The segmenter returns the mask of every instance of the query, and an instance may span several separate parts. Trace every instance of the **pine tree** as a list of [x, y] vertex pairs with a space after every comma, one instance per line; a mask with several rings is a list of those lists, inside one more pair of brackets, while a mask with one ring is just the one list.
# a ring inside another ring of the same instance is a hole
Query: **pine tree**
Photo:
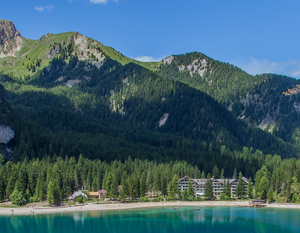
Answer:
[[54, 202], [54, 193], [55, 193], [54, 189], [55, 189], [54, 185], [52, 181], [50, 181], [47, 188], [47, 201], [51, 206]]
[[35, 194], [38, 199], [38, 200], [43, 201], [46, 197], [46, 189], [45, 185], [46, 181], [44, 172], [42, 171], [41, 171], [38, 176], [37, 183], [35, 191]]
[[206, 184], [205, 185], [204, 196], [209, 199], [211, 199], [209, 200], [213, 199], [214, 195], [213, 194], [213, 190], [211, 178], [211, 176], [208, 172]]
[[231, 192], [229, 180], [228, 178], [227, 181], [224, 181], [224, 185], [223, 192], [226, 196], [231, 197]]
[[274, 194], [274, 191], [272, 187], [270, 187], [270, 188], [267, 195], [267, 201], [272, 202], [274, 201], [274, 196], [273, 198]]
[[185, 189], [182, 194], [182, 196], [183, 200], [187, 200], [189, 196], [188, 191], [188, 189]]
[[131, 199], [133, 190], [133, 180], [129, 175], [126, 181], [127, 191], [127, 192], [129, 199]]
[[143, 196], [144, 196], [147, 191], [146, 180], [146, 176], [145, 172], [143, 172], [141, 177], [140, 180], [140, 195]]
[[3, 171], [1, 171], [1, 166], [0, 169], [0, 202], [4, 199], [5, 195], [5, 186], [3, 174]]
[[117, 198], [118, 196], [118, 189], [119, 185], [118, 187], [117, 177], [115, 173], [113, 176], [113, 177], [110, 190], [111, 192], [111, 197], [113, 198]]
[[159, 192], [160, 191], [161, 183], [160, 185], [161, 180], [160, 177], [160, 173], [158, 170], [155, 172], [153, 184], [153, 189], [155, 193]]
[[128, 192], [127, 179], [125, 178], [123, 178], [121, 182], [121, 188], [119, 194], [120, 199], [123, 201], [127, 198], [128, 194]]
[[270, 185], [270, 181], [264, 176], [260, 179], [258, 186], [257, 184], [256, 186], [258, 190], [257, 191], [257, 195], [263, 199], [265, 200], [267, 197], [267, 193], [269, 189]]
[[287, 199], [288, 203], [291, 199], [292, 195], [290, 182], [288, 181], [286, 190], [285, 191], [285, 195]]
[[253, 189], [252, 178], [250, 177], [248, 181], [247, 190], [247, 194], [248, 198], [252, 199], [253, 197]]
[[28, 183], [28, 179], [26, 171], [24, 167], [22, 166], [19, 172], [19, 175], [18, 179], [19, 185], [18, 190], [23, 193], [27, 192], [26, 191], [26, 190]]
[[201, 179], [205, 179], [206, 178], [204, 170], [203, 170], [201, 174]]
[[26, 200], [22, 192], [17, 191], [19, 190], [14, 190], [14, 191], [9, 197], [9, 198], [13, 204], [19, 205], [26, 204]]
[[236, 167], [234, 170], [233, 179], [237, 179], [237, 172]]
[[113, 176], [111, 172], [109, 172], [108, 177], [107, 175], [105, 186], [106, 190], [106, 194], [105, 196], [109, 198], [112, 198], [113, 196], [112, 191], [111, 187], [112, 189]]
[[135, 171], [132, 177], [131, 176], [132, 186], [132, 198], [139, 198], [140, 196], [140, 186], [139, 175], [137, 170], [135, 170]]
[[175, 196], [178, 192], [178, 188], [179, 184], [178, 180], [178, 176], [175, 174], [173, 177], [171, 182], [170, 183], [170, 188], [169, 186], [170, 194], [170, 195], [173, 200]]
[[224, 175], [224, 169], [222, 168], [221, 172], [220, 179], [224, 179], [225, 178]]
[[147, 183], [146, 181], [147, 187], [147, 191], [152, 194], [153, 188], [153, 177], [151, 168], [149, 168], [147, 174]]
[[161, 194], [165, 197], [167, 194], [167, 181], [164, 174], [163, 176], [162, 174], [161, 179]]
[[297, 203], [298, 201], [298, 195], [295, 193], [294, 192], [292, 198], [291, 203]]
[[218, 168], [216, 164], [213, 169], [213, 176], [216, 180], [217, 179], [220, 177], [220, 173]]
[[17, 180], [14, 174], [11, 174], [10, 179], [9, 177], [8, 183], [6, 189], [6, 197], [8, 197], [13, 193], [16, 181]]
[[245, 183], [243, 179], [241, 178], [243, 177], [241, 171], [239, 174], [239, 179], [236, 189], [235, 193], [236, 197], [240, 198], [244, 198], [244, 197], [246, 193], [245, 187]]
[[195, 195], [194, 192], [193, 185], [191, 180], [189, 180], [188, 185], [188, 195], [189, 197], [193, 197], [193, 199]]
[[48, 185], [47, 192], [47, 200], [49, 204], [51, 204], [58, 205], [61, 201], [61, 193], [58, 184], [56, 180], [51, 180]]

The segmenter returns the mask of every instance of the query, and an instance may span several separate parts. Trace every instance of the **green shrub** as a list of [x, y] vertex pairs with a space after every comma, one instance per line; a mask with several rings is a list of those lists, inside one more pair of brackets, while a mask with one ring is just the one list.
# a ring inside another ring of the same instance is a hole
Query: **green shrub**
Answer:
[[202, 199], [201, 196], [199, 196], [195, 198], [197, 199], [195, 200], [200, 201], [204, 201], [203, 197]]
[[171, 196], [167, 196], [166, 199], [166, 201], [171, 201], [172, 200]]
[[12, 203], [17, 205], [21, 205], [26, 204], [26, 200], [22, 192], [17, 191], [19, 190], [14, 190], [12, 194], [9, 196], [11, 197], [9, 197]]
[[81, 195], [80, 194], [77, 198], [77, 202], [79, 203], [83, 203], [83, 196]]
[[220, 198], [221, 201], [228, 201], [229, 199], [229, 198], [225, 193], [221, 193]]
[[149, 197], [147, 196], [142, 196], [140, 199], [140, 201], [145, 202], [149, 202]]

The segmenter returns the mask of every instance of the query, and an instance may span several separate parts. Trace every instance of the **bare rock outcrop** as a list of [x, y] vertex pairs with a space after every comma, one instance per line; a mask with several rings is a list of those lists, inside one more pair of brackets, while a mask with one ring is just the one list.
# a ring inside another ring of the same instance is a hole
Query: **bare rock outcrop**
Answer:
[[[99, 69], [102, 65], [105, 58], [104, 54], [102, 52], [99, 48], [97, 44], [94, 40], [90, 39], [85, 36], [80, 34], [81, 33], [77, 33], [73, 36], [73, 40], [75, 45], [78, 50], [78, 59], [81, 60], [89, 60], [90, 63], [94, 65]], [[94, 58], [92, 59], [91, 60], [91, 55]]]
[[0, 125], [0, 143], [2, 143], [7, 144], [13, 137], [14, 139], [15, 134], [14, 130], [9, 126], [4, 125]]
[[9, 56], [16, 56], [15, 53], [21, 49], [23, 38], [18, 30], [16, 30], [15, 26], [12, 21], [4, 20], [0, 20], [0, 58], [6, 57]]
[[171, 64], [174, 59], [174, 56], [172, 55], [163, 59], [163, 63], [167, 65]]
[[49, 59], [53, 59], [55, 56], [61, 52], [61, 46], [60, 44], [56, 44], [52, 46], [54, 47], [53, 48], [49, 50], [49, 52], [43, 57]]
[[186, 66], [182, 65], [178, 66], [178, 68], [180, 72], [184, 71], [188, 71], [189, 72], [192, 77], [194, 75], [192, 74], [198, 73], [202, 78], [204, 75], [206, 71], [207, 73], [208, 67], [208, 63], [206, 59], [195, 59], [192, 63]]
[[166, 122], [168, 118], [169, 114], [170, 113], [165, 113], [164, 116], [161, 117], [159, 121], [159, 127], [163, 126]]

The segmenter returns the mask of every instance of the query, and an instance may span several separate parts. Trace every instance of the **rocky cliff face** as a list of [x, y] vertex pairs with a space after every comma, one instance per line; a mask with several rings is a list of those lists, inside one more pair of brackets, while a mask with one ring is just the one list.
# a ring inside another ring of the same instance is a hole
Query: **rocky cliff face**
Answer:
[[15, 26], [12, 21], [4, 20], [0, 20], [0, 58], [6, 57], [9, 56], [15, 56], [15, 53], [21, 49], [23, 38], [20, 34], [18, 30], [16, 30]]
[[9, 126], [1, 125], [0, 126], [0, 143], [2, 143], [7, 144], [13, 137], [14, 139], [15, 134], [14, 130]]

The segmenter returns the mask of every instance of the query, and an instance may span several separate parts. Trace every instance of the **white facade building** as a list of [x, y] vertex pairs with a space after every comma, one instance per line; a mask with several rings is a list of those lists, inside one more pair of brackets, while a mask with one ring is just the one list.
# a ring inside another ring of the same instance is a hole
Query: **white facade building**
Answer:
[[[179, 187], [178, 187], [181, 192], [188, 188], [188, 183], [191, 179], [194, 191], [194, 192], [196, 196], [203, 196], [207, 179], [193, 179], [187, 176], [183, 177], [184, 178], [179, 179]], [[234, 194], [238, 183], [239, 179], [216, 179], [215, 180], [213, 176], [211, 179], [212, 183], [213, 191], [214, 196], [219, 197], [222, 192], [223, 192], [223, 188], [227, 180], [229, 180], [229, 183], [231, 191], [231, 196]], [[246, 186], [249, 182], [248, 179], [244, 177], [242, 177], [242, 178]]]

